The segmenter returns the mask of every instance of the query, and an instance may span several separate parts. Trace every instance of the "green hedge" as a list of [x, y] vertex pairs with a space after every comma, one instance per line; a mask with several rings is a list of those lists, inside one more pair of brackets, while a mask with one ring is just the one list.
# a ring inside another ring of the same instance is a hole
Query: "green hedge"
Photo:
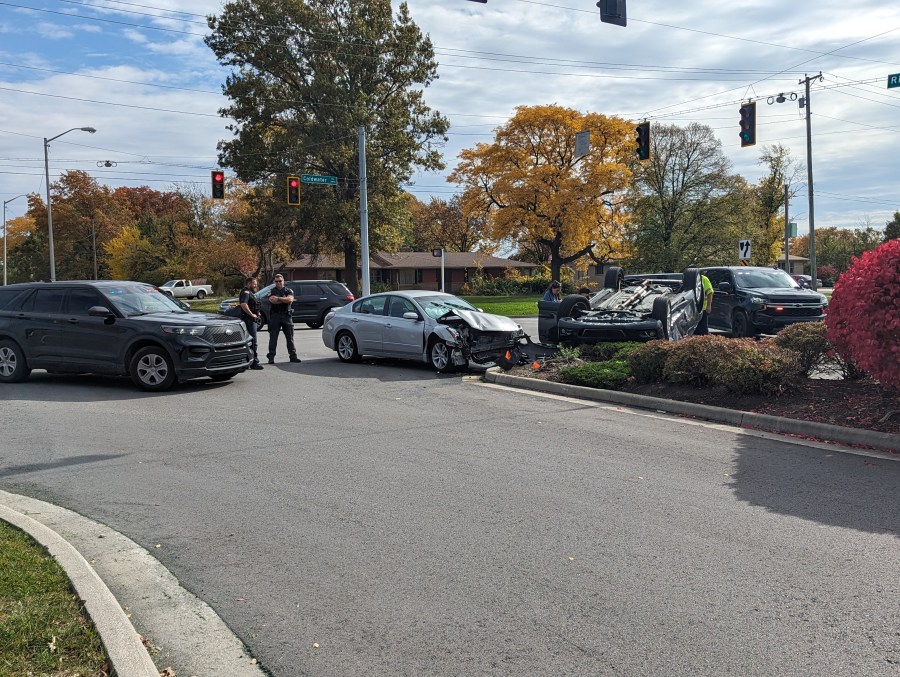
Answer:
[[618, 389], [627, 381], [630, 375], [630, 368], [628, 362], [624, 360], [611, 360], [602, 362], [589, 362], [575, 366], [561, 368], [558, 373], [567, 383], [603, 389]]

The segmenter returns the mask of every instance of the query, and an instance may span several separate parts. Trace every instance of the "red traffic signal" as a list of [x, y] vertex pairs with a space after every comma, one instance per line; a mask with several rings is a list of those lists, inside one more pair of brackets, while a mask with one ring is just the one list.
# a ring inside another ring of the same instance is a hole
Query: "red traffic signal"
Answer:
[[756, 143], [756, 102], [749, 102], [744, 104], [740, 108], [740, 129], [741, 147], [752, 146]]
[[225, 199], [225, 194], [224, 173], [220, 170], [213, 170], [211, 173], [212, 195], [212, 199]]
[[300, 205], [300, 178], [296, 176], [287, 176], [287, 205], [298, 206]]
[[650, 155], [650, 122], [646, 121], [641, 123], [635, 128], [636, 134], [636, 139], [637, 147], [636, 152], [639, 160], [644, 161], [649, 159]]

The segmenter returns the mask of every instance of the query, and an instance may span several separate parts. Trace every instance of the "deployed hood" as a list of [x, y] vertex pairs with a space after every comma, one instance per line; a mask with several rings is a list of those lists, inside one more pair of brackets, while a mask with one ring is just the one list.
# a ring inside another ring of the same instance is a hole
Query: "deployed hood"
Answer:
[[493, 332], [513, 332], [520, 329], [520, 325], [508, 317], [480, 312], [476, 312], [455, 308], [452, 313], [465, 321], [471, 327], [480, 331]]

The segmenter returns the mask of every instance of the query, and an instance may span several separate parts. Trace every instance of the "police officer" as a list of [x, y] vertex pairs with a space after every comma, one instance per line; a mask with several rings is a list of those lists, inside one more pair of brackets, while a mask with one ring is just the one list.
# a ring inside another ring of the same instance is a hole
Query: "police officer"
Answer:
[[268, 363], [273, 365], [279, 333], [283, 331], [286, 338], [287, 349], [292, 363], [300, 363], [301, 361], [296, 352], [293, 335], [294, 330], [291, 312], [291, 308], [294, 298], [292, 290], [285, 286], [285, 282], [281, 273], [274, 276], [275, 287], [270, 293], [268, 299], [271, 305], [268, 322], [269, 328]]
[[260, 370], [264, 367], [259, 363], [257, 351], [257, 330], [259, 325], [260, 313], [260, 303], [255, 293], [258, 287], [258, 283], [255, 278], [249, 277], [245, 279], [245, 285], [241, 291], [239, 298], [239, 304], [242, 311], [242, 316], [246, 329], [252, 340], [253, 361], [249, 369]]

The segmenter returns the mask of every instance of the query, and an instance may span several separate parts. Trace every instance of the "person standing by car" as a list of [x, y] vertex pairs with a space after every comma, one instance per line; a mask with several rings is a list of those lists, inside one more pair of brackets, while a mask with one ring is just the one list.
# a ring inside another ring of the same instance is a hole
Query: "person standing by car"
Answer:
[[559, 281], [553, 280], [549, 288], [545, 292], [542, 299], [544, 301], [559, 302], [562, 300], [561, 295], [561, 285]]
[[268, 299], [271, 305], [268, 324], [269, 328], [268, 363], [273, 365], [280, 331], [285, 334], [287, 349], [292, 363], [300, 363], [301, 359], [297, 355], [293, 335], [294, 329], [291, 311], [291, 307], [294, 300], [293, 290], [285, 286], [284, 277], [278, 273], [274, 278], [275, 287], [270, 293]]
[[249, 369], [258, 370], [264, 369], [258, 359], [258, 352], [257, 331], [259, 326], [260, 312], [260, 304], [256, 294], [258, 283], [255, 278], [249, 277], [245, 281], [245, 285], [241, 291], [239, 298], [239, 305], [242, 311], [242, 316], [246, 329], [252, 340], [252, 345], [253, 361]]
[[708, 319], [714, 295], [714, 291], [711, 283], [707, 276], [700, 274], [703, 294], [703, 304], [699, 322], [695, 330], [694, 335], [709, 335], [708, 323]]

